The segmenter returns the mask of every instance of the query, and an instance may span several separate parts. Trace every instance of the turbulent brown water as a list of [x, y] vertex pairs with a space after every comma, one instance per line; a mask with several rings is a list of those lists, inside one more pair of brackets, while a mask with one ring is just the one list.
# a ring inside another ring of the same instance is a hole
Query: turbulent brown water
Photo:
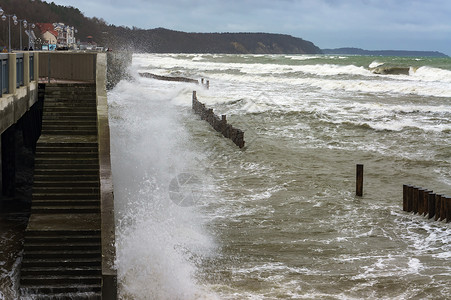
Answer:
[[[424, 187], [443, 194], [451, 194], [451, 59], [264, 55], [134, 55], [133, 72], [147, 72], [168, 76], [202, 77], [210, 80], [210, 90], [192, 84], [165, 82], [136, 76], [133, 81], [122, 81], [109, 95], [113, 169], [118, 232], [117, 243], [120, 296], [125, 299], [446, 299], [451, 293], [451, 225], [402, 212], [402, 184], [411, 184]], [[191, 92], [197, 89], [197, 97], [219, 115], [226, 114], [230, 123], [245, 131], [246, 146], [242, 151], [191, 112]], [[355, 164], [364, 164], [364, 196], [355, 197]], [[410, 67], [409, 75], [376, 75], [371, 70], [376, 67]], [[194, 205], [180, 206], [176, 200], [181, 198]]]

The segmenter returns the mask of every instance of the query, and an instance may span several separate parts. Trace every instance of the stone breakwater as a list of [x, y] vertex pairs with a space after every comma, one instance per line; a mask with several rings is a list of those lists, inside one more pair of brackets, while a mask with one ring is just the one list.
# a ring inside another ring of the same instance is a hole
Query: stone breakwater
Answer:
[[222, 115], [221, 118], [214, 114], [212, 109], [207, 108], [205, 105], [197, 100], [196, 91], [193, 91], [192, 104], [192, 108], [196, 114], [200, 115], [201, 119], [207, 121], [217, 132], [221, 132], [223, 136], [232, 140], [239, 148], [243, 148], [245, 144], [244, 137], [244, 133], [242, 130], [238, 129], [227, 123], [226, 115]]

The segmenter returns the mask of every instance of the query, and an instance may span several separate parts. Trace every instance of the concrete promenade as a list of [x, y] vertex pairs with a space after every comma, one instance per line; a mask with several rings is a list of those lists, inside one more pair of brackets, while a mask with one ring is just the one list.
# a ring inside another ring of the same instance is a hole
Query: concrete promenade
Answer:
[[14, 193], [14, 140], [9, 138], [11, 129], [38, 103], [38, 87], [44, 91], [44, 104], [42, 110], [42, 129], [33, 135], [35, 156], [35, 165], [31, 213], [25, 234], [24, 253], [21, 268], [20, 288], [22, 295], [43, 299], [47, 297], [83, 299], [117, 299], [117, 275], [114, 267], [115, 249], [114, 200], [110, 156], [110, 144], [106, 90], [107, 74], [107, 53], [31, 52], [20, 54], [10, 54], [2, 57], [9, 66], [9, 82], [0, 99], [0, 132], [2, 136], [2, 181], [2, 195]]

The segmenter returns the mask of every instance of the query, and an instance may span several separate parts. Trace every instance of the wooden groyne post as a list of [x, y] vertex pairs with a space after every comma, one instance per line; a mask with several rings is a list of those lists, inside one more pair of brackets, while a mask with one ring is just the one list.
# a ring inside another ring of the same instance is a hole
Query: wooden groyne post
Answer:
[[363, 164], [357, 164], [356, 167], [356, 196], [362, 197], [363, 195]]
[[223, 136], [232, 140], [239, 148], [243, 148], [245, 144], [244, 137], [244, 133], [242, 130], [238, 129], [227, 123], [226, 115], [222, 115], [220, 118], [213, 113], [213, 109], [209, 109], [202, 103], [197, 100], [196, 91], [193, 91], [192, 98], [192, 108], [196, 114], [200, 115], [201, 119], [207, 121], [217, 132], [221, 132]]
[[434, 220], [439, 221], [446, 220], [447, 223], [451, 221], [451, 197], [450, 197], [435, 193], [433, 191], [417, 187], [410, 185], [403, 185], [403, 210], [407, 212], [412, 212], [415, 214], [426, 216], [430, 219], [434, 218]]

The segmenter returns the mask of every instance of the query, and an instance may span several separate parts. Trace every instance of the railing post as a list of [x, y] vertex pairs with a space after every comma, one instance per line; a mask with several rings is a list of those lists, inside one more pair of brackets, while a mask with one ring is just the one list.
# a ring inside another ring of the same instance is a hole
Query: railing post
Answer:
[[28, 86], [30, 82], [30, 53], [27, 52], [23, 54], [23, 84], [24, 86]]
[[38, 52], [34, 52], [34, 56], [33, 60], [34, 66], [34, 80], [39, 81], [39, 60], [40, 56]]
[[9, 73], [8, 80], [9, 78], [9, 84], [8, 93], [11, 94], [15, 94], [16, 92], [17, 80], [16, 59], [16, 54], [14, 53], [10, 53], [9, 55], [8, 53]]

